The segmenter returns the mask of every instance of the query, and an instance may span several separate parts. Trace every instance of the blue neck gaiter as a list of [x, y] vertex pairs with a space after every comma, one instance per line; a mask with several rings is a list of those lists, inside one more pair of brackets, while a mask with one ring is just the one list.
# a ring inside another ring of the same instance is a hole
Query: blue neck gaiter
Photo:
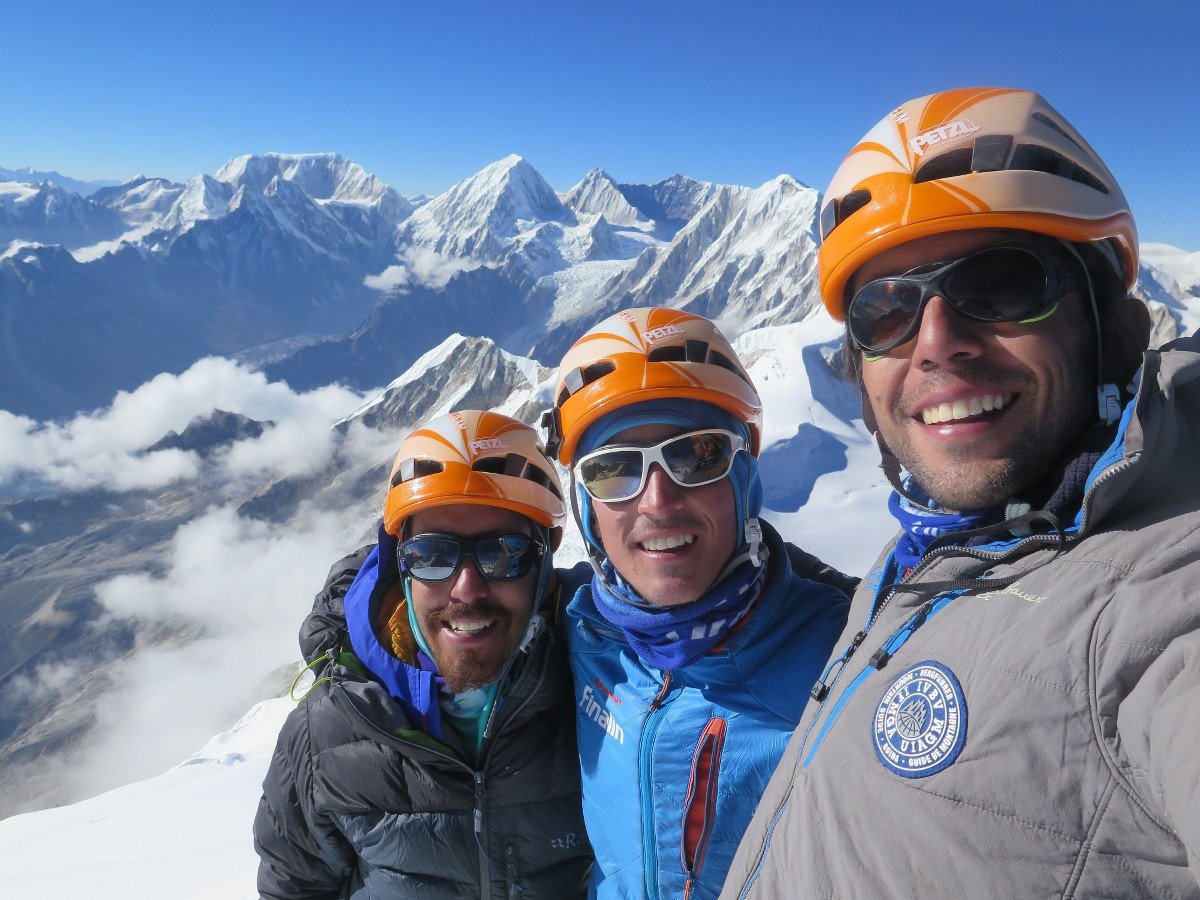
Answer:
[[[946, 535], [988, 525], [1003, 519], [1003, 506], [958, 512], [945, 511], [932, 506], [932, 501], [923, 506], [893, 490], [888, 501], [889, 510], [898, 521], [902, 532], [894, 551], [895, 560], [901, 572], [905, 573], [917, 565], [930, 545], [936, 540]], [[910, 479], [904, 485], [907, 491], [917, 497], [924, 496]]]
[[620, 577], [607, 560], [601, 565], [606, 577], [592, 576], [591, 591], [597, 609], [605, 619], [620, 629], [639, 658], [649, 665], [662, 670], [673, 670], [690, 665], [727, 637], [734, 629], [761, 594], [765, 585], [767, 567], [746, 561], [698, 600], [680, 606], [661, 606], [647, 603]]

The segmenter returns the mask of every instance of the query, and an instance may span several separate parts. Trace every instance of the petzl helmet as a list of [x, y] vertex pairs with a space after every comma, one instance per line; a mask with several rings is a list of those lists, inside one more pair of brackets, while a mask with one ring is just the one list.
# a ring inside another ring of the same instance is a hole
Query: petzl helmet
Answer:
[[1138, 244], [1134, 221], [1127, 202], [1112, 173], [1081, 135], [1037, 93], [1003, 88], [963, 88], [914, 99], [893, 110], [854, 147], [833, 176], [821, 210], [820, 285], [825, 307], [836, 320], [844, 321], [845, 288], [853, 273], [866, 261], [895, 246], [928, 235], [978, 228], [1019, 229], [1098, 247], [1108, 254], [1127, 290], [1132, 287], [1138, 272]]
[[726, 338], [709, 319], [671, 308], [636, 308], [616, 313], [594, 326], [569, 349], [559, 366], [552, 409], [542, 419], [548, 434], [547, 448], [563, 465], [571, 466], [580, 438], [589, 426], [608, 413], [625, 406], [652, 400], [692, 399], [713, 404], [748, 425], [752, 456], [760, 450], [763, 409], [757, 391]]
[[558, 547], [565, 517], [565, 506], [554, 465], [546, 456], [535, 428], [499, 413], [467, 410], [449, 413], [412, 431], [402, 443], [391, 472], [390, 487], [385, 502], [384, 529], [399, 537], [404, 521], [420, 510], [456, 504], [478, 505], [509, 509], [534, 521], [550, 532], [552, 547]]

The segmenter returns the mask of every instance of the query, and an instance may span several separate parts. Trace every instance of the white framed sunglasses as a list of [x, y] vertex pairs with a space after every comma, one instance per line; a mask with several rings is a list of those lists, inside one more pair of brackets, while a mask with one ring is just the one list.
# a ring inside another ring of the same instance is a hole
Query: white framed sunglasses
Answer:
[[748, 450], [747, 442], [740, 436], [722, 429], [704, 429], [674, 436], [650, 447], [614, 446], [603, 447], [580, 458], [573, 468], [573, 475], [593, 499], [606, 503], [622, 502], [638, 496], [644, 488], [651, 464], [658, 463], [675, 484], [687, 488], [708, 485], [727, 476], [737, 452]]

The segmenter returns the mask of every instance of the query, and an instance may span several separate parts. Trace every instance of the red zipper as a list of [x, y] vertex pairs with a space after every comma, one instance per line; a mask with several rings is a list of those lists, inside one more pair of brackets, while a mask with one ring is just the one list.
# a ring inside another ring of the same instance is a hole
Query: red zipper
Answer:
[[720, 763], [727, 726], [725, 718], [713, 717], [706, 725], [701, 734], [693, 757], [688, 789], [684, 806], [682, 845], [682, 861], [687, 877], [684, 898], [688, 898], [702, 867], [708, 841], [714, 825]]

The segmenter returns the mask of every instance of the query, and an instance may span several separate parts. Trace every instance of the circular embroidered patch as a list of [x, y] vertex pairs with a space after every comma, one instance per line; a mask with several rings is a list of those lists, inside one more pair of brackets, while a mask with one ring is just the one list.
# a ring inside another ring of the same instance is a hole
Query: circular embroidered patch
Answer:
[[928, 659], [909, 668], [893, 681], [878, 703], [873, 724], [874, 749], [883, 765], [896, 774], [908, 778], [927, 777], [943, 770], [956, 760], [964, 745], [967, 728], [967, 707], [960, 683], [950, 669], [937, 662]]

